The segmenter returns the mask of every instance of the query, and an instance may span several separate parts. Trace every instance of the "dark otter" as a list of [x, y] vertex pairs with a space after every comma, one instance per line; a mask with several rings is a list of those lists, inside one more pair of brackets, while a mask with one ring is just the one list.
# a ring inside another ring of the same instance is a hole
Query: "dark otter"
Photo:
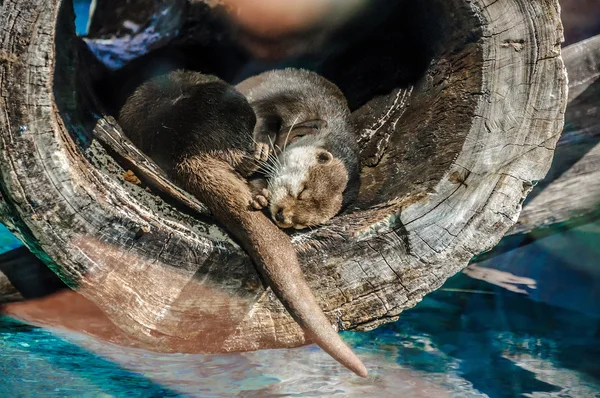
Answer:
[[252, 174], [257, 168], [255, 147], [252, 135], [257, 118], [245, 98], [231, 86], [215, 77], [189, 71], [176, 71], [151, 79], [143, 84], [129, 97], [120, 111], [118, 119], [124, 131], [136, 146], [154, 160], [178, 184], [206, 204], [216, 218], [225, 225], [248, 253], [271, 288], [297, 322], [302, 326], [309, 338], [342, 364], [360, 376], [366, 377], [367, 369], [334, 330], [317, 303], [303, 276], [295, 252], [287, 235], [273, 224], [263, 213], [249, 209], [252, 198], [251, 190], [243, 177]]
[[351, 114], [344, 95], [333, 83], [313, 72], [305, 70], [288, 68], [266, 72], [243, 81], [235, 87], [245, 95], [257, 116], [255, 139], [261, 143], [270, 142], [275, 154], [267, 171], [267, 180], [258, 194], [254, 207], [265, 205], [268, 198], [271, 216], [280, 227], [300, 229], [321, 224], [332, 218], [356, 198], [360, 182], [360, 167], [356, 132], [351, 120]]

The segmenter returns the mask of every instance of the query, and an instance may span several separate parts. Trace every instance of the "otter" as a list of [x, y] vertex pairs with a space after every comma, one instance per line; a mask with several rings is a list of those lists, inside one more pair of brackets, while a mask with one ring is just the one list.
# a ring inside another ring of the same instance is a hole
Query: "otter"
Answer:
[[237, 85], [236, 89], [245, 95], [256, 114], [255, 140], [263, 145], [268, 142], [273, 153], [266, 174], [266, 180], [253, 180], [255, 196], [254, 208], [269, 207], [270, 215], [279, 227], [301, 229], [325, 223], [345, 208], [356, 198], [360, 183], [360, 169], [358, 140], [346, 99], [341, 91], [335, 84], [315, 73], [307, 70], [289, 68], [281, 70], [272, 70], [247, 79]]
[[252, 192], [245, 178], [258, 168], [261, 146], [256, 144], [252, 137], [257, 118], [247, 99], [232, 86], [215, 77], [197, 72], [179, 70], [153, 78], [139, 86], [125, 102], [118, 115], [119, 123], [130, 140], [142, 151], [156, 162], [174, 182], [198, 198], [240, 243], [250, 256], [259, 271], [279, 299], [310, 339], [335, 359], [359, 376], [367, 377], [367, 370], [360, 360], [340, 338], [318, 305], [302, 273], [290, 238], [261, 212], [251, 209]]

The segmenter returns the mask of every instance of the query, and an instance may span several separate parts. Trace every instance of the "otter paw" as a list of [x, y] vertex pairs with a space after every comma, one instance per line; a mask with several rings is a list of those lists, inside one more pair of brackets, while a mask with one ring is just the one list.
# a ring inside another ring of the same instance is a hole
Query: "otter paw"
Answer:
[[251, 201], [251, 207], [252, 207], [257, 210], [261, 210], [269, 205], [269, 193], [267, 189], [259, 189], [258, 191], [253, 193], [253, 197]]
[[260, 210], [268, 206], [268, 200], [263, 196], [259, 195], [253, 198], [251, 205], [254, 209], [259, 210]]
[[269, 193], [266, 189], [262, 189], [261, 191], [255, 194], [254, 194], [253, 198], [251, 202], [251, 206], [255, 209], [260, 210], [268, 206], [269, 204], [268, 197], [269, 199]]
[[259, 210], [264, 208], [268, 206], [269, 202], [270, 195], [268, 189], [267, 190], [268, 185], [267, 181], [263, 178], [256, 178], [248, 181], [248, 185], [250, 190], [251, 196], [250, 203], [250, 207]]
[[259, 161], [264, 161], [268, 160], [270, 149], [269, 144], [265, 143], [258, 142], [255, 144], [254, 153], [254, 158]]

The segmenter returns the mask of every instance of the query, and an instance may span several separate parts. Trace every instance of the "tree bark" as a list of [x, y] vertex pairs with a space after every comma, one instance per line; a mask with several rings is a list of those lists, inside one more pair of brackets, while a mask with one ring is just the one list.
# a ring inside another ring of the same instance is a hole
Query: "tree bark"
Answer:
[[[353, 208], [321, 228], [293, 235], [306, 277], [330, 320], [341, 329], [366, 330], [391, 321], [468, 264], [472, 256], [492, 248], [518, 219], [523, 199], [548, 170], [563, 123], [567, 93], [565, 69], [559, 52], [562, 33], [557, 0], [432, 0], [423, 5], [411, 5], [421, 26], [409, 51], [418, 51], [421, 44], [432, 45], [420, 73], [411, 73], [400, 61], [413, 56], [398, 49], [408, 36], [390, 35], [402, 23], [392, 20], [373, 35], [386, 51], [378, 54], [372, 45], [359, 47], [360, 59], [350, 49], [346, 54], [368, 79], [381, 79], [380, 87], [357, 79], [347, 60], [325, 65], [321, 73], [338, 83], [350, 100], [361, 135], [363, 165], [361, 193]], [[0, 110], [0, 185], [4, 203], [3, 220], [58, 276], [100, 311], [116, 331], [114, 341], [165, 352], [221, 352], [297, 346], [308, 341], [268, 288], [264, 287], [247, 256], [192, 198], [168, 203], [132, 178], [123, 165], [133, 165], [145, 182], [161, 179], [152, 162], [129, 145], [113, 122], [86, 95], [86, 70], [80, 67], [70, 3], [53, 0], [4, 0], [0, 18]], [[161, 191], [178, 191], [163, 179]]]

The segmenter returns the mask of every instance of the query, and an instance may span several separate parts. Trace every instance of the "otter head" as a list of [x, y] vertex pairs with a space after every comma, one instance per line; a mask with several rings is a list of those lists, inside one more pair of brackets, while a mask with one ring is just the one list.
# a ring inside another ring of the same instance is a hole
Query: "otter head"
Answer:
[[293, 228], [300, 229], [321, 224], [332, 218], [340, 211], [343, 201], [343, 194], [349, 179], [347, 170], [342, 161], [336, 158], [328, 151], [320, 147], [312, 145], [302, 145], [302, 140], [298, 140], [281, 153], [277, 170], [269, 180], [270, 206], [269, 210], [274, 221], [281, 228]]

